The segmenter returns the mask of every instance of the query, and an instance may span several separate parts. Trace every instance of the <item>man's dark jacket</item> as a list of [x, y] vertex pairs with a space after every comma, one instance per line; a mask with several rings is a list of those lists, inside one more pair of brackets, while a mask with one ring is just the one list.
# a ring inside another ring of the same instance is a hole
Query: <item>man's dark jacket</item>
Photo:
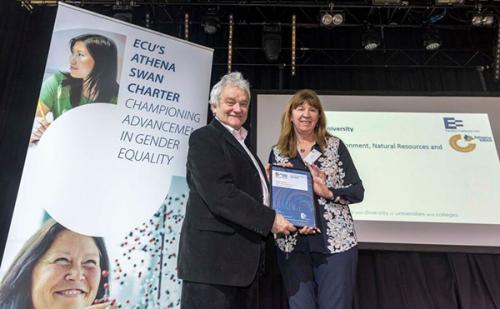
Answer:
[[[181, 279], [201, 283], [244, 287], [249, 285], [257, 274], [263, 239], [268, 236], [274, 222], [275, 212], [263, 204], [261, 181], [254, 164], [244, 149], [236, 139], [218, 120], [214, 119], [210, 124], [193, 132], [190, 137], [187, 164], [187, 181], [190, 189], [185, 218], [181, 230], [178, 261], [178, 274]], [[262, 165], [253, 151], [252, 152], [263, 174], [265, 173]]]

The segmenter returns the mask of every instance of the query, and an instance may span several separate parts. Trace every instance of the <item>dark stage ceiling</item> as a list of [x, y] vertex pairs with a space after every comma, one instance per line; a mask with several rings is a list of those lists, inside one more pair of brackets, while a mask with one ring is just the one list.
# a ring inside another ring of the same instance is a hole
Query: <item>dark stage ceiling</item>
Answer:
[[[228, 60], [235, 66], [359, 67], [474, 68], [480, 70], [494, 71], [499, 62], [497, 55], [498, 48], [500, 0], [479, 1], [457, 0], [408, 0], [322, 1], [203, 1], [113, 0], [80, 0], [64, 2], [107, 15], [126, 20], [138, 25], [214, 48], [214, 64], [220, 66], [227, 65]], [[326, 26], [321, 24], [320, 19], [324, 13], [341, 15], [334, 18], [341, 24]], [[27, 6], [52, 5], [57, 1], [26, 1]], [[231, 43], [229, 39], [231, 15], [233, 22]], [[295, 27], [295, 40], [292, 34]]]

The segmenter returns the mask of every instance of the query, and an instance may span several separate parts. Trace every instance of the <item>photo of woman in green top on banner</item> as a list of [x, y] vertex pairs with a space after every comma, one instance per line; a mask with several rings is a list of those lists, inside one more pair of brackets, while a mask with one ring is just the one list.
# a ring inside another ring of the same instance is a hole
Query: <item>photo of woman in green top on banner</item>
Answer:
[[38, 102], [35, 123], [30, 141], [31, 145], [38, 142], [50, 123], [67, 111], [78, 106], [97, 102], [116, 104], [119, 86], [117, 82], [117, 71], [118, 61], [116, 44], [110, 39], [102, 35], [96, 34], [85, 34], [74, 37], [70, 41], [69, 72], [58, 71], [50, 77], [43, 83]]

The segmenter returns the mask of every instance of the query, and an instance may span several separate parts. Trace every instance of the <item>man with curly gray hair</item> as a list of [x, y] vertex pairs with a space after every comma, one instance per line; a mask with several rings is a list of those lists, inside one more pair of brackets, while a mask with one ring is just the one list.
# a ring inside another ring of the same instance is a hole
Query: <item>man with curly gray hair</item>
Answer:
[[225, 75], [212, 89], [210, 95], [210, 105], [215, 118], [210, 124], [195, 131], [190, 135], [187, 165], [187, 180], [190, 190], [186, 213], [181, 232], [178, 262], [178, 275], [183, 281], [181, 300], [181, 308], [186, 309], [200, 308], [206, 309], [257, 308], [258, 277], [263, 263], [264, 243], [271, 233], [289, 234], [297, 229], [282, 216], [269, 207], [269, 189], [263, 166], [252, 149], [245, 143], [246, 131], [243, 125], [247, 119], [250, 101], [250, 90], [248, 81], [238, 71]]

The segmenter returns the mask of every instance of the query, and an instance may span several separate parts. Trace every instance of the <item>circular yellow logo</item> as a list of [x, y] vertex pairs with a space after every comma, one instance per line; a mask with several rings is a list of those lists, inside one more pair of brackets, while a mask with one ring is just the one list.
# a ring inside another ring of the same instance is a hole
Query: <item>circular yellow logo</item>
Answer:
[[[476, 144], [473, 142], [474, 138], [470, 136], [466, 135], [462, 138], [461, 134], [455, 134], [450, 137], [449, 141], [449, 145], [455, 150], [459, 152], [464, 152], [464, 153], [473, 151], [476, 147]], [[467, 146], [463, 146], [459, 145], [460, 140], [461, 141], [465, 141], [466, 145]]]

